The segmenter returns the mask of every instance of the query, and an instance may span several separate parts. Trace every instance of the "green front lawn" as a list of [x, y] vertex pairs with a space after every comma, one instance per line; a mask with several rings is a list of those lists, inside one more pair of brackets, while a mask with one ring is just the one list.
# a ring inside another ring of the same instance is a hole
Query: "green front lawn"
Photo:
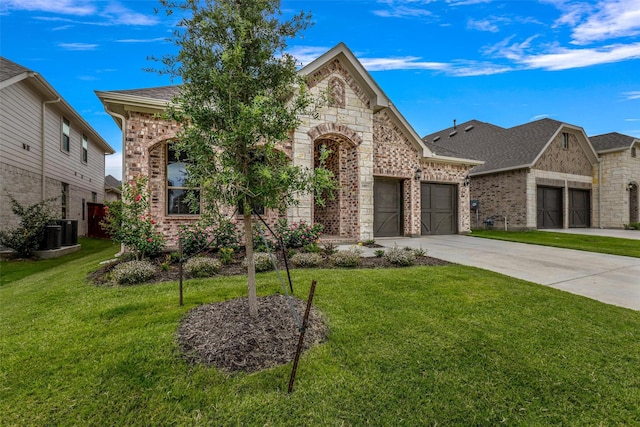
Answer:
[[[312, 279], [318, 279], [315, 304], [327, 317], [330, 341], [303, 355], [293, 395], [285, 394], [291, 364], [248, 375], [227, 376], [211, 368], [185, 365], [177, 351], [175, 332], [184, 313], [198, 305], [245, 295], [245, 276], [185, 281], [185, 307], [178, 307], [178, 286], [175, 282], [127, 287], [96, 287], [85, 282], [86, 275], [118, 250], [111, 246], [101, 251], [0, 287], [0, 426], [48, 425], [143, 426], [154, 425], [501, 425], [634, 425], [640, 423], [640, 312], [624, 309], [478, 269], [459, 266], [366, 270], [294, 270], [292, 274], [297, 295], [305, 297]], [[258, 274], [259, 295], [273, 294], [280, 289], [276, 275]]]
[[632, 257], [640, 257], [640, 241], [632, 239], [625, 239], [609, 237], [578, 234], [557, 233], [544, 231], [509, 231], [487, 230], [474, 230], [471, 236], [486, 238], [564, 248]]

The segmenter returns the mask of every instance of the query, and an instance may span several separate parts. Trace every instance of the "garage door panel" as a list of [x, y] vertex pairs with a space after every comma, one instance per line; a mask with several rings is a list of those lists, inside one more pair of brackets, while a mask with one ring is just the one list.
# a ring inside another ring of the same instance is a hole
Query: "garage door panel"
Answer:
[[538, 187], [537, 194], [537, 228], [562, 228], [563, 224], [562, 203], [562, 188], [542, 187]]
[[590, 227], [590, 191], [584, 190], [571, 189], [569, 192], [569, 227], [578, 228], [585, 228]]
[[390, 179], [376, 178], [374, 182], [374, 237], [393, 237], [402, 235], [402, 221], [403, 217], [402, 208], [402, 184], [400, 180], [394, 179]]
[[444, 184], [422, 183], [421, 188], [421, 235], [446, 234], [453, 234], [457, 233], [457, 215], [456, 211], [457, 201], [457, 189], [456, 185]]

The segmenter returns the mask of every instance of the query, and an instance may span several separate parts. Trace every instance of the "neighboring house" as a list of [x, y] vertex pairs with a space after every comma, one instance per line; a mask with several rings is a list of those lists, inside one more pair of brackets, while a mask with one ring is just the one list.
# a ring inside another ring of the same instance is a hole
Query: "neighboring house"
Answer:
[[55, 90], [40, 74], [0, 56], [0, 227], [6, 229], [18, 226], [19, 218], [12, 213], [8, 193], [25, 206], [31, 205], [50, 198], [58, 197], [53, 203], [58, 218], [78, 220], [78, 234], [85, 235], [87, 228], [87, 202], [102, 202], [104, 195], [105, 154], [114, 154], [113, 149]]
[[[483, 160], [484, 164], [474, 167], [470, 173], [470, 187], [473, 213], [478, 218], [474, 227], [483, 227], [483, 221], [492, 216], [496, 227], [514, 229], [589, 227], [593, 226], [593, 177], [597, 167], [598, 158], [583, 129], [577, 126], [549, 119], [543, 119], [508, 129], [474, 120], [446, 129], [424, 137], [423, 141], [434, 153]], [[474, 204], [479, 209], [473, 210]]]
[[601, 191], [593, 197], [598, 198], [601, 209], [595, 211], [594, 216], [600, 220], [600, 226], [606, 228], [621, 228], [626, 224], [633, 222], [640, 222], [638, 186], [640, 182], [640, 157], [638, 153], [640, 149], [640, 139], [617, 133], [610, 133], [594, 136], [589, 138], [600, 158], [601, 170], [600, 175], [594, 175], [594, 182], [598, 183], [597, 187]]
[[107, 201], [116, 201], [121, 199], [121, 188], [122, 182], [111, 175], [106, 175], [104, 182], [104, 189], [105, 193], [104, 200]]
[[[312, 196], [302, 196], [299, 205], [286, 212], [289, 221], [321, 222], [328, 238], [338, 240], [362, 240], [385, 236], [415, 236], [423, 234], [463, 233], [470, 231], [468, 188], [464, 184], [470, 168], [482, 162], [433, 154], [345, 44], [341, 43], [299, 71], [307, 78], [312, 94], [330, 91], [333, 104], [321, 108], [317, 117], [302, 117], [302, 123], [292, 134], [291, 140], [282, 142], [281, 148], [297, 166], [315, 168], [318, 150], [323, 144], [332, 150], [326, 166], [333, 171], [340, 185], [337, 197], [323, 208], [315, 204]], [[178, 132], [178, 125], [160, 118], [158, 114], [164, 111], [180, 87], [171, 86], [145, 89], [95, 92], [123, 132], [124, 162], [123, 180], [129, 180], [139, 175], [150, 177], [152, 213], [161, 231], [169, 238], [175, 237], [179, 226], [197, 219], [198, 215], [191, 215], [183, 202], [180, 174], [186, 172], [182, 160], [176, 155], [171, 144]], [[267, 212], [272, 217], [278, 213]]]

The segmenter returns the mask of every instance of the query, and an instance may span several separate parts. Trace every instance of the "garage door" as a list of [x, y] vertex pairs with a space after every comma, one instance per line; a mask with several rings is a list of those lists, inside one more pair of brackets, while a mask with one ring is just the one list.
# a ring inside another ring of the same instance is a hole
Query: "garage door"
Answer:
[[562, 213], [562, 188], [542, 187], [538, 187], [537, 194], [537, 228], [543, 229], [546, 228], [563, 228]]
[[587, 190], [581, 190], [571, 189], [569, 192], [569, 227], [576, 228], [586, 228], [590, 227], [590, 192]]
[[444, 184], [422, 183], [421, 188], [421, 235], [457, 234], [457, 187], [454, 185]]
[[401, 236], [403, 233], [402, 220], [403, 222], [402, 205], [402, 180], [381, 178], [375, 178], [374, 183], [374, 237], [390, 237]]

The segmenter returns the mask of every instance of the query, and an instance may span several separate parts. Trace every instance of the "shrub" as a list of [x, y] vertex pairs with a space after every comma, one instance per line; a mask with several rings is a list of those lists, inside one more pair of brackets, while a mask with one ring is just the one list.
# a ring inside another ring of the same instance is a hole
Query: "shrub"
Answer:
[[286, 218], [278, 221], [276, 228], [276, 232], [282, 240], [282, 244], [287, 248], [300, 248], [317, 242], [323, 230], [323, 225], [315, 222], [313, 225], [309, 225], [304, 222], [294, 223], [292, 225], [288, 225]]
[[388, 249], [385, 254], [385, 259], [391, 263], [397, 266], [409, 266], [414, 264], [415, 260], [415, 255], [413, 250], [400, 249], [397, 245], [392, 248]]
[[228, 248], [224, 247], [219, 250], [220, 261], [225, 265], [231, 264], [233, 261], [233, 257], [234, 249], [232, 248]]
[[413, 252], [416, 257], [423, 257], [427, 255], [427, 251], [420, 247], [421, 248], [414, 249]]
[[209, 240], [211, 238], [209, 230], [201, 224], [196, 223], [191, 225], [185, 225], [180, 228], [179, 235], [179, 241], [182, 247], [183, 256], [188, 257], [199, 253], [209, 248], [210, 244]]
[[633, 223], [625, 224], [625, 228], [627, 229], [634, 230], [640, 230], [640, 223], [638, 222], [631, 222]]
[[297, 267], [306, 268], [316, 267], [322, 264], [323, 260], [322, 256], [317, 253], [298, 253], [293, 255], [290, 260], [292, 264]]
[[211, 245], [214, 249], [229, 248], [238, 251], [240, 247], [240, 240], [241, 234], [237, 229], [235, 220], [231, 220], [226, 218], [222, 218], [215, 223], [210, 227], [211, 237], [212, 235]]
[[378, 258], [384, 257], [385, 251], [381, 249], [378, 249], [374, 251], [374, 255]]
[[[262, 252], [254, 252], [255, 272], [263, 272], [273, 270], [273, 265], [269, 254]], [[242, 264], [246, 267], [247, 263], [246, 257]]]
[[123, 201], [106, 202], [105, 217], [101, 224], [109, 233], [114, 241], [123, 244], [134, 253], [137, 259], [155, 256], [159, 254], [164, 246], [164, 238], [155, 228], [155, 220], [150, 217], [150, 196], [147, 186], [148, 178], [142, 177], [131, 181], [123, 186], [122, 195]]
[[192, 257], [185, 263], [184, 268], [187, 274], [192, 277], [196, 278], [197, 277], [199, 278], [210, 277], [216, 274], [220, 271], [221, 265], [220, 261], [212, 258], [204, 257]]
[[271, 239], [269, 237], [269, 231], [261, 224], [255, 224], [253, 228], [253, 241], [254, 249], [256, 253], [265, 252], [273, 252], [278, 245]]
[[348, 249], [349, 250], [339, 251], [330, 256], [331, 261], [335, 266], [342, 267], [355, 267], [361, 264], [361, 256], [363, 252], [361, 249], [355, 246], [353, 246]]
[[45, 236], [46, 226], [53, 218], [50, 208], [49, 203], [55, 199], [48, 199], [27, 207], [23, 206], [9, 194], [13, 212], [20, 217], [20, 223], [18, 227], [7, 232], [0, 232], [0, 243], [14, 250], [19, 257], [29, 257], [33, 251], [37, 250]]
[[313, 253], [319, 254], [321, 251], [321, 249], [319, 245], [315, 242], [314, 243], [308, 244], [303, 247], [303, 250], [304, 252]]
[[335, 244], [331, 242], [328, 242], [323, 245], [323, 248], [325, 255], [329, 256], [337, 252], [336, 246]]
[[141, 283], [151, 279], [155, 276], [156, 270], [154, 266], [149, 262], [145, 260], [139, 261], [135, 260], [118, 264], [110, 273], [110, 280], [118, 284], [128, 285]]

